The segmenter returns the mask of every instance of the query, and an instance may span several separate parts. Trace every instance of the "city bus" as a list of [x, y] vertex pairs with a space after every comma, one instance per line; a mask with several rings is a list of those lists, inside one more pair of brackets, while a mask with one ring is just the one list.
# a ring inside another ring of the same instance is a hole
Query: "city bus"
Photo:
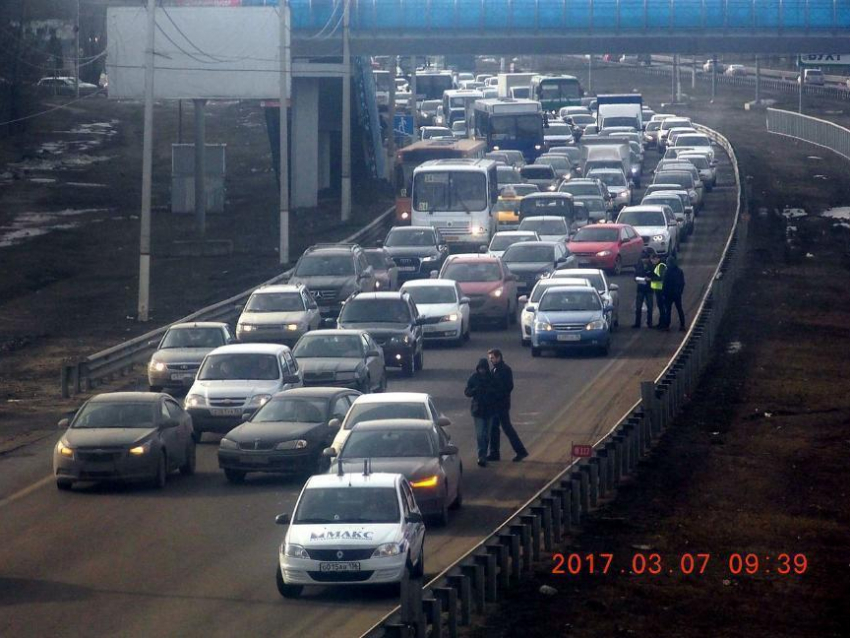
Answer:
[[395, 225], [409, 225], [411, 221], [411, 190], [414, 168], [427, 161], [438, 159], [482, 159], [486, 152], [486, 146], [484, 142], [476, 140], [462, 139], [453, 140], [447, 139], [434, 139], [418, 141], [406, 147], [399, 149], [396, 154], [395, 173], [396, 213]]
[[443, 95], [443, 125], [449, 127], [456, 121], [466, 121], [468, 112], [471, 114], [474, 103], [484, 97], [482, 92], [477, 90], [461, 89], [455, 90], [446, 90]]
[[412, 193], [412, 224], [416, 226], [431, 226], [439, 230], [442, 236], [451, 247], [460, 247], [476, 252], [480, 246], [488, 244], [496, 228], [496, 208], [498, 197], [498, 188], [495, 161], [486, 159], [445, 159], [426, 162], [414, 170]]
[[417, 103], [425, 100], [442, 100], [444, 91], [456, 88], [453, 75], [451, 71], [424, 71], [420, 70], [415, 72], [416, 86], [416, 99]]
[[532, 161], [542, 152], [544, 141], [544, 128], [543, 115], [540, 103], [532, 100], [501, 98], [479, 100], [475, 102], [474, 122], [475, 136], [485, 141], [489, 151], [506, 150], [520, 150], [528, 162]]
[[576, 77], [563, 75], [557, 76], [543, 76], [535, 76], [531, 82], [531, 99], [539, 101], [544, 111], [557, 113], [562, 107], [581, 105], [581, 99], [583, 92], [579, 81]]

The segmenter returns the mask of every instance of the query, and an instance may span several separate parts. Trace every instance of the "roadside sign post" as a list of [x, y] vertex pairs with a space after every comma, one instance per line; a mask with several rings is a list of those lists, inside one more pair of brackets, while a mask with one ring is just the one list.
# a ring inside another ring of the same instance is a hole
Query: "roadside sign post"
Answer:
[[150, 270], [151, 214], [152, 165], [153, 147], [154, 66], [155, 20], [156, 0], [147, 0], [147, 12], [145, 64], [145, 93], [144, 108], [142, 184], [140, 220], [140, 258], [138, 296], [138, 321], [147, 322], [149, 318]]

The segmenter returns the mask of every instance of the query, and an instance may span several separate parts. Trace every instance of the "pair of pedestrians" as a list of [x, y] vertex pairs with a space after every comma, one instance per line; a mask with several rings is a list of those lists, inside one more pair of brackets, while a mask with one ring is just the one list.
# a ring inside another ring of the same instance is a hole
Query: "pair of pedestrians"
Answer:
[[464, 394], [471, 399], [471, 411], [475, 425], [477, 446], [478, 466], [485, 467], [488, 461], [500, 461], [500, 447], [501, 431], [504, 431], [515, 453], [514, 462], [518, 462], [527, 457], [528, 453], [513, 426], [510, 419], [511, 395], [514, 388], [512, 369], [504, 361], [501, 351], [497, 349], [491, 349], [488, 353], [488, 358], [480, 359], [475, 371], [468, 379]]
[[[685, 283], [684, 273], [679, 267], [675, 256], [669, 256], [665, 264], [652, 249], [645, 249], [639, 262], [635, 268], [635, 277], [637, 284], [635, 307], [635, 320], [632, 328], [640, 328], [643, 306], [646, 305], [646, 327], [669, 331], [672, 318], [672, 310], [675, 305], [678, 314], [680, 331], [684, 331], [686, 327], [682, 299]], [[653, 305], [658, 305], [659, 313], [658, 324], [653, 326]]]

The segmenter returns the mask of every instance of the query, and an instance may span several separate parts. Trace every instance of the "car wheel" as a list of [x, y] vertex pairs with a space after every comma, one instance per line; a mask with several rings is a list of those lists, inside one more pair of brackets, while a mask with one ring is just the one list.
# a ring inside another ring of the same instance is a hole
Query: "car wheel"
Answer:
[[381, 382], [378, 388], [377, 392], [381, 393], [386, 392], [387, 388], [387, 380], [386, 371], [384, 371]]
[[420, 371], [424, 369], [424, 346], [419, 352], [419, 354], [415, 357], [414, 362], [414, 368], [416, 371]]
[[609, 273], [616, 276], [621, 274], [622, 268], [622, 258], [618, 255], [615, 259], [613, 267]]
[[508, 328], [510, 323], [510, 309], [508, 308], [504, 316], [499, 320], [498, 327], [503, 330]]
[[600, 348], [600, 354], [603, 356], [608, 356], [610, 351], [610, 341], [608, 341], [605, 345]]
[[194, 429], [193, 428], [192, 437], [196, 444], [201, 443], [203, 436], [203, 430]]
[[509, 310], [509, 321], [511, 325], [516, 325], [518, 319], [517, 318], [517, 311], [518, 309], [515, 305], [512, 311]]
[[358, 384], [357, 390], [363, 394], [367, 394], [372, 392], [371, 379], [367, 376], [364, 382]]
[[614, 314], [613, 323], [614, 329], [620, 328], [619, 327], [619, 319], [618, 308], [615, 315]]
[[162, 386], [149, 386], [149, 391], [154, 393], [158, 393], [162, 392], [163, 388]]
[[167, 459], [164, 451], [160, 455], [159, 462], [157, 466], [157, 471], [152, 480], [153, 487], [157, 489], [161, 489], [165, 487], [167, 480]]
[[534, 347], [532, 344], [531, 349], [531, 355], [536, 358], [541, 356], [541, 349], [538, 347]]
[[287, 585], [283, 580], [283, 579], [279, 564], [276, 569], [276, 582], [278, 591], [283, 598], [294, 599], [299, 597], [303, 590], [303, 585]]
[[[331, 463], [331, 459], [320, 454], [318, 457], [316, 464], [316, 474], [324, 474], [328, 472], [330, 468]], [[315, 473], [308, 470], [305, 473], [308, 477]]]
[[448, 488], [447, 487], [442, 502], [441, 510], [432, 518], [436, 527], [447, 527], [449, 520]]
[[180, 466], [179, 470], [182, 475], [187, 476], [194, 475], [196, 468], [196, 445], [194, 441], [192, 441], [187, 444], [186, 457], [184, 464]]
[[525, 339], [521, 338], [521, 346], [524, 347], [529, 347], [530, 345], [530, 341]]
[[424, 539], [422, 545], [420, 549], [419, 560], [410, 569], [410, 573], [411, 577], [416, 578], [420, 578], [424, 577], [425, 570], [424, 567], [424, 561], [425, 557], [424, 550]]
[[227, 480], [231, 483], [236, 484], [240, 484], [244, 482], [246, 474], [246, 472], [242, 471], [229, 469], [225, 469], [224, 471]]
[[402, 362], [402, 370], [403, 374], [407, 377], [411, 377], [414, 375], [415, 367], [414, 354], [411, 352], [406, 361]]
[[69, 480], [58, 479], [56, 482], [57, 489], [61, 491], [68, 491], [72, 489], [73, 482]]
[[470, 339], [470, 329], [468, 323], [467, 325], [465, 333], [464, 331], [463, 340], [465, 341], [469, 341]]
[[457, 493], [455, 499], [449, 508], [456, 510], [461, 508], [463, 504], [463, 498], [462, 487], [463, 481], [462, 479], [463, 475], [462, 470], [459, 475], [459, 480], [457, 488]]

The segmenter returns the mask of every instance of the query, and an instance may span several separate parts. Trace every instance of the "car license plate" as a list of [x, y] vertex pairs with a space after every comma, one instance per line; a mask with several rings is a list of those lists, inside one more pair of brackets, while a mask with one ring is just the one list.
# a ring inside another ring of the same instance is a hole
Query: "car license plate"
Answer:
[[412, 266], [402, 266], [397, 269], [401, 272], [411, 272], [416, 270], [416, 267]]
[[578, 262], [580, 266], [589, 266], [593, 263], [589, 260], [587, 259], [583, 259]]
[[194, 379], [196, 373], [192, 372], [179, 372], [171, 374], [171, 380], [178, 381], [186, 380], [190, 379]]
[[211, 411], [212, 416], [226, 417], [233, 416], [240, 416], [242, 412], [242, 408], [212, 408]]
[[322, 572], [355, 572], [360, 571], [360, 562], [324, 562], [319, 564], [319, 570]]
[[256, 465], [264, 465], [269, 463], [269, 457], [264, 455], [240, 455], [239, 459], [241, 464]]
[[567, 342], [571, 342], [580, 341], [582, 335], [576, 334], [557, 334], [557, 341]]
[[449, 235], [443, 234], [442, 236], [445, 241], [450, 242], [457, 241], [460, 239], [459, 236], [453, 235]]

